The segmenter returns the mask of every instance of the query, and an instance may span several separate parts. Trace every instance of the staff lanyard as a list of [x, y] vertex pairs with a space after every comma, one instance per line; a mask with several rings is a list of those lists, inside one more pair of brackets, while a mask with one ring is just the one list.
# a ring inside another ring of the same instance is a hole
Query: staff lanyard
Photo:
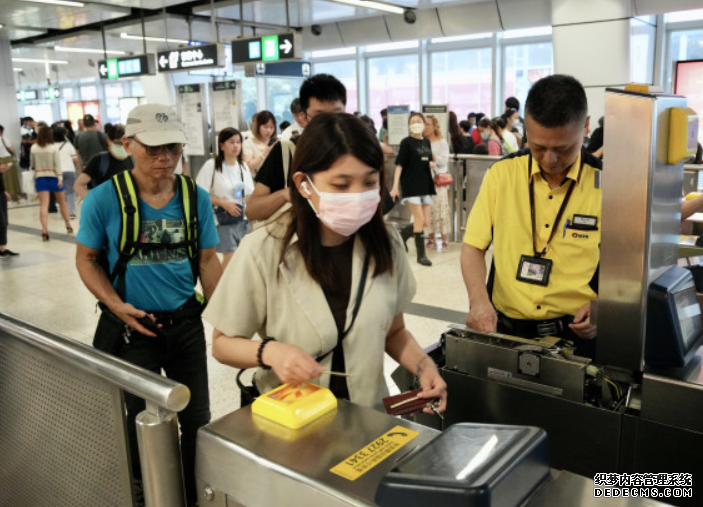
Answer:
[[[227, 171], [228, 177], [233, 188], [235, 188], [235, 185], [232, 179], [232, 176], [228, 165], [223, 159], [223, 164], [225, 167]], [[241, 180], [242, 183], [244, 183], [243, 174], [243, 167], [237, 161], [235, 166], [239, 166], [240, 171], [239, 173]], [[244, 194], [244, 187], [242, 190], [242, 194]], [[236, 195], [236, 189], [235, 191], [235, 197]], [[243, 197], [239, 199], [243, 199]]]
[[[557, 214], [548, 240], [541, 252], [537, 252], [536, 241], [536, 223], [535, 214], [534, 191], [534, 179], [532, 176], [532, 155], [530, 154], [528, 166], [528, 178], [530, 178], [529, 191], [530, 189], [530, 199], [533, 249], [535, 257], [540, 258], [546, 254], [547, 248], [553, 239], [564, 211], [572, 194], [576, 181], [572, 179], [566, 194]], [[584, 161], [583, 153], [581, 153], [581, 157], [579, 171], [579, 178], [580, 176]]]

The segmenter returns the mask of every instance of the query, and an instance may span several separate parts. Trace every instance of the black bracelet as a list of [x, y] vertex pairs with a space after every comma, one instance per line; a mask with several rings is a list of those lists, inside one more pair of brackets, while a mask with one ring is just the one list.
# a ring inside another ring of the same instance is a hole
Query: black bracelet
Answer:
[[266, 337], [261, 343], [258, 348], [257, 353], [257, 362], [260, 367], [265, 370], [270, 370], [271, 367], [263, 363], [262, 356], [264, 347], [271, 341], [275, 341], [275, 338], [271, 337]]

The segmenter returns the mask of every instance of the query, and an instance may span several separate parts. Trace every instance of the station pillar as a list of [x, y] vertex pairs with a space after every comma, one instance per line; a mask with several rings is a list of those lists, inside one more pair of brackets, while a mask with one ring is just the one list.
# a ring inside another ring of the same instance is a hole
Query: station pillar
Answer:
[[18, 154], [21, 140], [20, 129], [20, 119], [19, 110], [17, 102], [17, 92], [15, 84], [11, 48], [10, 42], [4, 30], [0, 29], [0, 124], [5, 128], [3, 137], [12, 144]]

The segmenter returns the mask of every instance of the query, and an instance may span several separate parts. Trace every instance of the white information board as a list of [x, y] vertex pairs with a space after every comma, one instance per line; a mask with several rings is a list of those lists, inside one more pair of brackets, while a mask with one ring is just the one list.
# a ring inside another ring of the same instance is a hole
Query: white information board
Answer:
[[206, 152], [205, 133], [207, 126], [207, 113], [205, 105], [205, 92], [204, 87], [199, 84], [183, 85], [177, 87], [177, 94], [179, 118], [183, 125], [185, 134], [188, 141], [187, 150], [189, 156], [209, 156], [209, 148]]
[[409, 129], [408, 125], [410, 109], [410, 105], [399, 105], [395, 106], [388, 106], [387, 110], [388, 138], [388, 145], [399, 145], [402, 140], [409, 135]]
[[422, 105], [422, 112], [425, 117], [429, 115], [434, 116], [439, 123], [440, 128], [443, 138], [449, 142], [448, 137], [448, 105]]
[[243, 117], [243, 110], [241, 85], [241, 81], [226, 81], [210, 83], [210, 102], [212, 110], [213, 126], [213, 135], [217, 135], [222, 129], [229, 127], [233, 127], [239, 130]]

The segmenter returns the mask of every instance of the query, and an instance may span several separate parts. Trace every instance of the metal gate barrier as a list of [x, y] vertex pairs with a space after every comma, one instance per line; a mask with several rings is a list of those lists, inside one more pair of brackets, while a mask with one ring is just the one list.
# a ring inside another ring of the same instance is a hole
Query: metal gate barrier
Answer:
[[185, 505], [176, 413], [187, 406], [191, 395], [187, 387], [66, 338], [39, 329], [25, 322], [0, 313], [0, 475], [0, 505], [4, 507], [21, 507], [130, 506], [134, 504], [123, 398], [124, 391], [145, 399], [147, 408], [137, 416], [137, 429], [146, 505], [150, 507], [179, 507]]
[[[492, 164], [502, 158], [498, 156], [478, 155], [450, 155], [448, 163], [448, 172], [453, 175], [454, 183], [448, 187], [451, 223], [451, 230], [448, 236], [449, 241], [462, 242], [467, 218], [476, 199], [485, 174]], [[404, 205], [396, 205], [387, 216], [388, 220], [397, 224], [404, 225], [411, 221], [411, 215], [409, 207]], [[396, 155], [386, 155], [386, 168], [388, 176], [387, 186], [389, 190], [392, 188], [395, 166]]]

